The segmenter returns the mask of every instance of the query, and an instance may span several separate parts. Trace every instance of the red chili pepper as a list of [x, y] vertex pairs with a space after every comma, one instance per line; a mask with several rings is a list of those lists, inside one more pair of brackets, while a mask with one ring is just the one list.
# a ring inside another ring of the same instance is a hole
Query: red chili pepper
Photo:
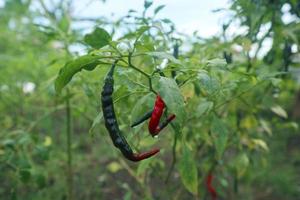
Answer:
[[212, 186], [213, 176], [211, 173], [209, 173], [206, 179], [206, 185], [207, 189], [211, 196], [211, 198], [212, 200], [216, 200], [217, 198], [217, 194], [215, 188]]
[[132, 158], [131, 156], [131, 161], [139, 161], [149, 158], [154, 155], [158, 153], [161, 150], [157, 148], [155, 148], [153, 149], [143, 153], [137, 153], [133, 154]]
[[149, 124], [148, 129], [151, 135], [154, 136], [156, 135], [174, 119], [175, 119], [175, 115], [173, 114], [168, 117], [167, 120], [160, 124], [159, 123], [165, 107], [166, 107], [164, 102], [160, 96], [158, 95], [157, 95], [154, 107]]

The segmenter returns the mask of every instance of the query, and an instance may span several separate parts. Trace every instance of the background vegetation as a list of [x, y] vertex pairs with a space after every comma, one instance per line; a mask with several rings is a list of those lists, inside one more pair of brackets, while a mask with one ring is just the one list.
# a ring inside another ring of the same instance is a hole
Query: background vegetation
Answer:
[[[217, 191], [219, 199], [300, 199], [300, 137], [299, 133], [300, 103], [299, 78], [300, 2], [296, 0], [231, 0], [229, 8], [217, 11], [230, 13], [230, 19], [224, 22], [221, 33], [205, 40], [196, 34], [189, 36], [177, 32], [176, 27], [169, 19], [161, 19], [158, 14], [163, 11], [163, 6], [145, 0], [144, 10], [138, 11], [130, 10], [127, 15], [115, 21], [106, 18], [82, 19], [71, 14], [72, 1], [52, 1], [48, 5], [42, 0], [5, 0], [0, 10], [0, 128], [0, 199], [199, 199], [211, 199], [205, 187], [205, 178], [210, 171], [214, 176], [213, 184]], [[125, 136], [136, 151], [158, 146], [162, 149], [159, 155], [138, 163], [128, 162], [113, 145], [103, 124], [100, 100], [100, 94], [104, 78], [112, 62], [119, 57], [123, 59], [117, 68], [114, 97], [117, 117]], [[132, 129], [129, 124], [152, 105], [155, 97], [149, 89], [148, 80], [151, 79], [155, 90], [162, 94], [170, 112], [176, 113], [177, 119], [156, 140], [149, 136], [146, 123]], [[91, 31], [87, 34], [80, 24], [86, 21]], [[179, 58], [172, 56], [175, 45], [179, 45]], [[164, 79], [157, 72], [157, 67], [167, 75]], [[241, 28], [241, 33], [230, 31], [233, 27]]]

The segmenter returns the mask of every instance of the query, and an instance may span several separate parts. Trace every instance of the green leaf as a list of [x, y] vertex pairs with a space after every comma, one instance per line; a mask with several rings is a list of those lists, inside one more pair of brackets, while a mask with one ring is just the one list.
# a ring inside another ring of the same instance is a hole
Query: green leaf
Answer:
[[228, 138], [228, 131], [226, 126], [224, 122], [217, 117], [215, 116], [214, 115], [211, 127], [211, 134], [216, 150], [218, 159], [219, 157], [219, 160], [222, 156], [225, 150]]
[[144, 3], [144, 7], [146, 11], [153, 3], [154, 2], [145, 0]]
[[275, 107], [274, 105], [271, 109], [274, 113], [281, 117], [286, 119], [287, 117], [288, 119], [288, 114], [287, 113], [281, 106], [277, 105]]
[[201, 103], [197, 106], [195, 115], [198, 117], [200, 117], [204, 114], [209, 112], [213, 107], [214, 103], [210, 101], [201, 101], [203, 102], [199, 102]]
[[91, 33], [85, 35], [84, 38], [84, 42], [91, 46], [92, 47], [98, 49], [103, 47], [104, 46], [108, 45], [109, 43], [112, 39], [110, 35], [106, 30], [102, 29], [103, 28], [96, 27], [94, 31]]
[[174, 113], [176, 116], [175, 122], [176, 121], [180, 124], [182, 124], [185, 118], [186, 113], [185, 112], [184, 99], [180, 92], [180, 90], [177, 84], [174, 79], [169, 78], [165, 77], [160, 77], [158, 91], [167, 106], [169, 113]]
[[103, 114], [101, 110], [98, 115], [94, 118], [92, 125], [89, 130], [89, 135], [90, 133], [93, 137], [92, 133], [97, 124], [98, 124], [102, 121], [103, 117]]
[[22, 169], [29, 170], [31, 167], [31, 165], [28, 159], [24, 157], [21, 157], [23, 158], [19, 158], [16, 162], [17, 162], [16, 166], [17, 164], [17, 168]]
[[132, 200], [132, 192], [130, 191], [126, 191], [126, 193], [124, 197], [124, 200]]
[[155, 7], [154, 14], [156, 14], [165, 7], [165, 5], [162, 5], [158, 6], [156, 9]]
[[217, 58], [207, 61], [207, 66], [212, 67], [219, 67], [221, 68], [226, 66], [227, 64], [226, 60], [224, 59]]
[[38, 146], [35, 148], [34, 155], [43, 161], [45, 161], [49, 159], [49, 148], [48, 148], [44, 146]]
[[65, 32], [68, 32], [70, 27], [70, 19], [68, 15], [63, 15], [59, 22], [59, 24], [58, 24], [61, 30]]
[[165, 19], [160, 20], [167, 24], [171, 24], [173, 22], [169, 19], [165, 18]]
[[45, 186], [46, 188], [47, 182], [46, 177], [42, 174], [39, 174], [35, 175], [35, 181], [37, 185], [39, 188], [40, 189], [44, 188]]
[[163, 59], [167, 59], [172, 62], [176, 64], [182, 65], [182, 63], [172, 55], [168, 53], [164, 52], [145, 52], [145, 54], [152, 56], [153, 56]]
[[266, 151], [270, 151], [269, 150], [268, 146], [264, 140], [260, 139], [251, 139], [251, 141], [255, 147], [261, 148]]
[[208, 73], [204, 72], [200, 72], [197, 77], [200, 81], [200, 86], [206, 93], [211, 94], [215, 92], [220, 89], [220, 85], [219, 81], [215, 78], [208, 75]]
[[130, 13], [137, 13], [137, 11], [133, 9], [131, 9], [127, 12]]
[[153, 157], [146, 159], [139, 163], [139, 165], [137, 169], [137, 174], [135, 175], [140, 176], [144, 173], [150, 168], [151, 168], [151, 164], [153, 163], [153, 159], [156, 159]]
[[[155, 48], [153, 44], [154, 43], [148, 42], [138, 41], [135, 46], [136, 46], [137, 54], [139, 53], [137, 52], [142, 52], [151, 51], [155, 50]], [[146, 59], [152, 60], [152, 58], [150, 57]], [[147, 62], [147, 60], [144, 60], [144, 62]]]
[[151, 26], [142, 26], [135, 31], [135, 36], [139, 36], [143, 34], [151, 28]]
[[234, 166], [237, 171], [237, 175], [239, 179], [240, 178], [244, 175], [246, 171], [248, 166], [249, 166], [249, 162], [250, 162], [248, 157], [246, 153], [240, 153], [234, 160], [233, 162]]
[[196, 195], [198, 192], [198, 174], [196, 160], [193, 156], [191, 152], [187, 147], [186, 145], [183, 145], [183, 154], [180, 159], [179, 164], [179, 171], [182, 183], [186, 188], [187, 190]]
[[291, 128], [295, 131], [298, 131], [299, 129], [299, 125], [295, 122], [287, 122], [289, 123], [285, 123], [284, 126], [283, 124], [284, 128]]
[[62, 89], [69, 83], [74, 75], [79, 72], [83, 69], [90, 71], [94, 69], [100, 62], [98, 61], [99, 57], [98, 56], [86, 55], [84, 56], [82, 56], [72, 61], [66, 63], [64, 67], [60, 70], [59, 74], [55, 81], [55, 89], [58, 94], [60, 94]]
[[272, 134], [272, 130], [267, 121], [262, 119], [260, 119], [260, 123], [263, 129], [266, 133], [269, 133], [267, 134], [271, 136]]
[[119, 40], [128, 39], [134, 39], [138, 38], [152, 27], [150, 26], [142, 26], [133, 32], [126, 33], [123, 37], [119, 38]]
[[27, 169], [23, 169], [19, 171], [20, 180], [24, 183], [27, 183], [30, 179], [31, 178], [31, 174], [29, 170]]
[[218, 178], [219, 183], [220, 181], [220, 186], [221, 184], [224, 188], [228, 188], [229, 184], [227, 180], [225, 178], [219, 177]]

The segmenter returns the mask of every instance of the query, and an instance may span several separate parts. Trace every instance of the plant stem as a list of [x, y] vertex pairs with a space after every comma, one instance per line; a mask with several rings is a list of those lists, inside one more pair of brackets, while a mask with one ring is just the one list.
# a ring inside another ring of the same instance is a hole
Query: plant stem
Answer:
[[[175, 130], [175, 135], [172, 148], [172, 162], [170, 168], [168, 172], [167, 177], [165, 181], [165, 183], [168, 183], [170, 177], [174, 169], [176, 162], [176, 152], [177, 142], [178, 136], [177, 138], [177, 133]], [[173, 124], [172, 123], [171, 125], [174, 130], [175, 128]]]
[[[67, 179], [68, 195], [67, 199], [69, 200], [73, 200], [73, 177], [72, 158], [72, 153], [71, 149], [72, 137], [72, 131], [71, 116], [70, 99], [71, 98], [67, 97], [66, 101], [65, 100], [66, 106], [66, 128], [67, 146]], [[67, 88], [67, 95], [68, 97], [69, 96], [69, 91]]]
[[217, 109], [222, 106], [237, 98], [238, 98], [243, 95], [245, 94], [256, 87], [264, 82], [264, 80], [263, 80], [259, 82], [245, 90], [240, 93], [236, 95], [234, 95], [229, 99], [228, 99], [221, 103], [217, 105], [216, 105], [214, 109]]
[[123, 159], [119, 159], [120, 163], [127, 171], [139, 184], [144, 193], [145, 197], [145, 199], [153, 199], [152, 195], [151, 188], [146, 185], [145, 185], [144, 181], [145, 181], [143, 177], [140, 177], [136, 175], [136, 174], [130, 167]]
[[141, 70], [135, 66], [131, 63], [131, 53], [128, 57], [128, 63], [129, 67], [130, 67], [139, 72], [148, 78], [150, 78], [150, 75]]
[[[149, 84], [149, 90], [155, 94], [157, 94], [157, 92], [153, 89], [152, 84], [152, 80], [150, 75], [143, 71], [138, 68], [132, 64], [131, 59], [133, 52], [130, 52], [128, 56], [128, 66], [137, 71], [143, 75], [147, 77]], [[127, 62], [123, 60], [125, 63]]]

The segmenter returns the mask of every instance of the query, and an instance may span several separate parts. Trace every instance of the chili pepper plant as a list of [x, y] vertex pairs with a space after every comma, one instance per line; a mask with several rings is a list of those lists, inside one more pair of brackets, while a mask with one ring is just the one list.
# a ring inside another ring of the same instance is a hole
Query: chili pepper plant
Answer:
[[[299, 93], [299, 78], [296, 73], [299, 66], [299, 0], [232, 0], [227, 8], [215, 11], [224, 15], [219, 33], [207, 38], [200, 37], [197, 32], [188, 35], [180, 32], [170, 19], [162, 17], [166, 5], [159, 5], [155, 2], [145, 1], [142, 11], [131, 10], [120, 18], [81, 18], [72, 13], [72, 1], [37, 1], [6, 1], [0, 9], [0, 97], [1, 125], [0, 144], [0, 199], [215, 199], [299, 199], [299, 129], [299, 100], [295, 94]], [[30, 92], [24, 89], [27, 84], [35, 86]]]

